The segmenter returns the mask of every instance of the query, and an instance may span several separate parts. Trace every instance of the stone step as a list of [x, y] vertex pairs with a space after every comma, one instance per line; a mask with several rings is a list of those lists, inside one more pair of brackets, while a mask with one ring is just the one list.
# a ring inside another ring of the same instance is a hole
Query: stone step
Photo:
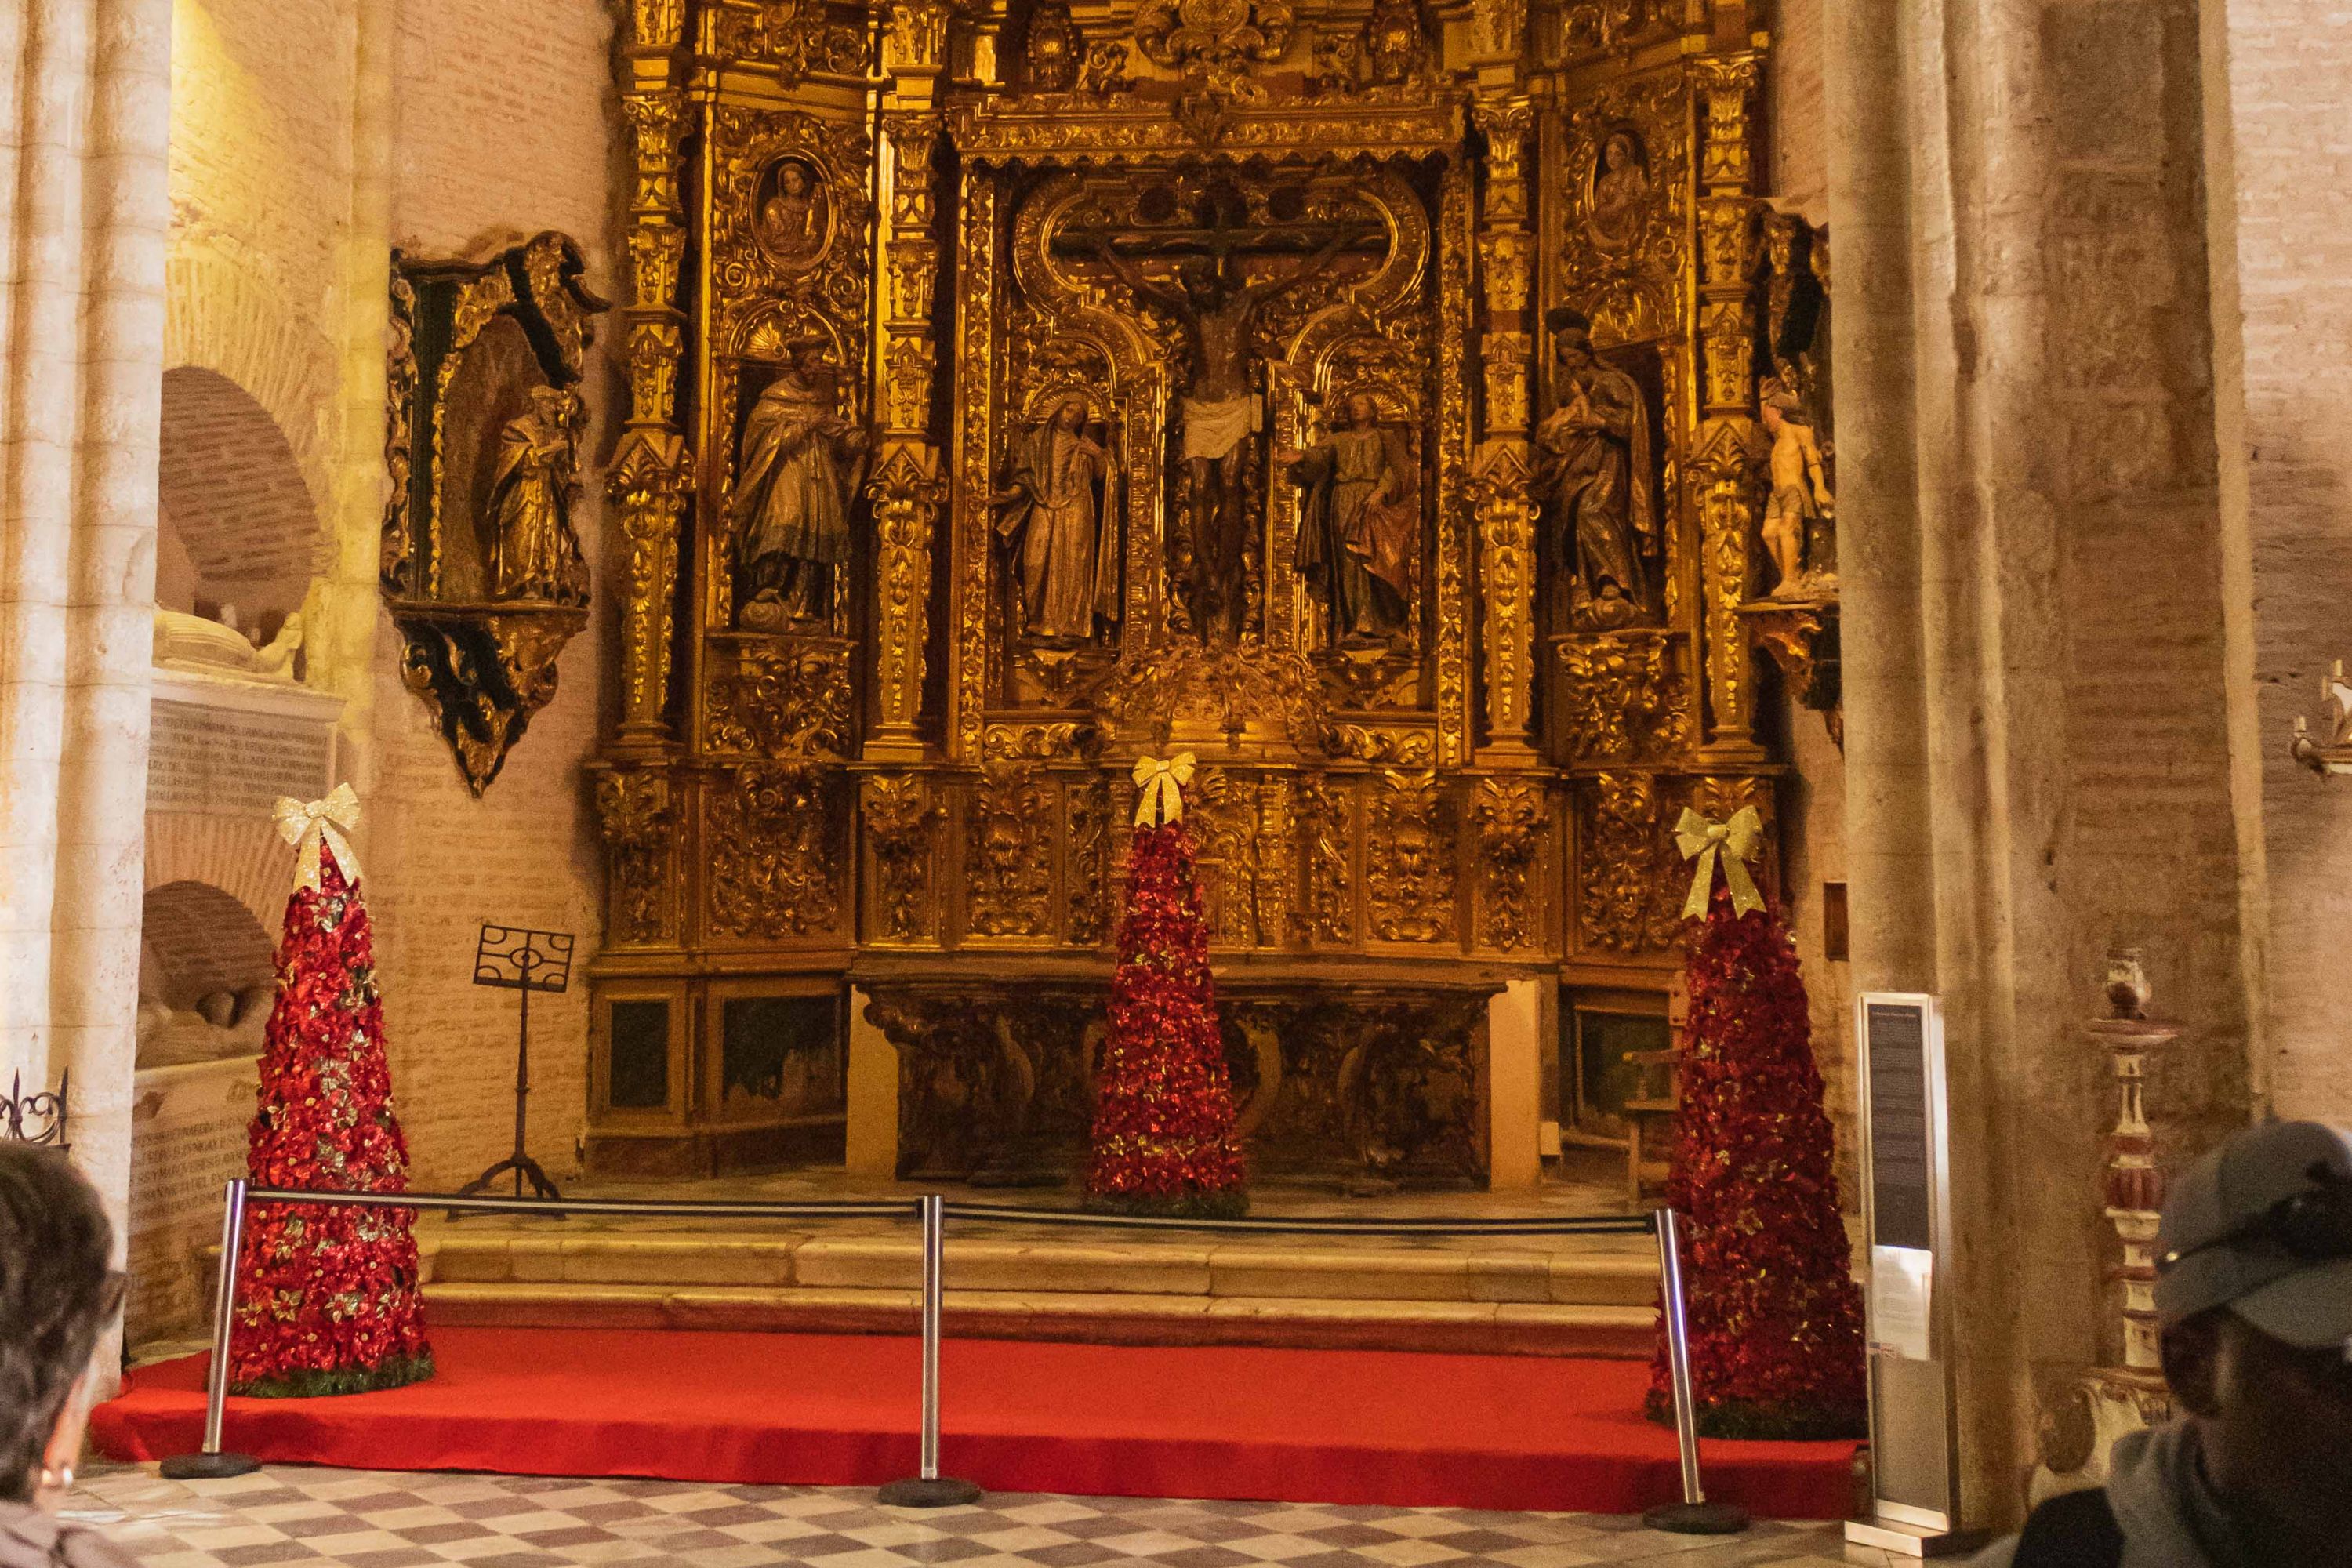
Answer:
[[[1628, 1247], [1574, 1240], [1528, 1247], [1461, 1248], [1216, 1242], [1180, 1237], [1164, 1242], [1106, 1243], [950, 1237], [945, 1280], [950, 1293], [1030, 1298], [1132, 1296], [1183, 1301], [1263, 1300], [1495, 1304], [1650, 1308], [1656, 1290], [1656, 1264], [1645, 1243]], [[419, 1232], [428, 1280], [441, 1286], [533, 1287], [534, 1297], [562, 1294], [549, 1288], [646, 1286], [688, 1292], [720, 1287], [790, 1291], [911, 1291], [920, 1287], [920, 1253], [914, 1237], [762, 1235], [612, 1230], [579, 1233], [428, 1225]]]
[[[1255, 1344], [1601, 1356], [1647, 1355], [1654, 1330], [1655, 1258], [1641, 1237], [1376, 1242], [1260, 1236], [1218, 1237], [1178, 1231], [1131, 1241], [1069, 1238], [1009, 1225], [949, 1237], [946, 1321], [951, 1335], [1159, 1344]], [[908, 1232], [786, 1233], [676, 1225], [493, 1226], [426, 1220], [418, 1232], [435, 1321], [514, 1326], [695, 1327], [764, 1331], [900, 1333], [911, 1331], [920, 1282], [919, 1243]]]
[[[1652, 1306], [1513, 1300], [1353, 1299], [1100, 1291], [950, 1289], [945, 1295], [945, 1329], [951, 1337], [1066, 1340], [1124, 1344], [1234, 1344], [1645, 1359], [1653, 1347], [1654, 1315]], [[463, 1325], [690, 1329], [826, 1333], [909, 1333], [915, 1330], [919, 1296], [914, 1289], [726, 1284], [690, 1286], [610, 1281], [489, 1282], [438, 1279], [425, 1287], [428, 1321]]]

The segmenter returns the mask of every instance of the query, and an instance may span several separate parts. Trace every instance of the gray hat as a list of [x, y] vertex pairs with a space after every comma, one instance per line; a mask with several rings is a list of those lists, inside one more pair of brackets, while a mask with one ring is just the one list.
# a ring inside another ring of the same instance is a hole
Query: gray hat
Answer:
[[2343, 1344], [2352, 1351], [2352, 1135], [2315, 1121], [2268, 1123], [2242, 1131], [2197, 1162], [2170, 1188], [2158, 1229], [2157, 1304], [2163, 1321], [2173, 1322], [2224, 1304], [2254, 1328], [2284, 1343], [2304, 1349]]

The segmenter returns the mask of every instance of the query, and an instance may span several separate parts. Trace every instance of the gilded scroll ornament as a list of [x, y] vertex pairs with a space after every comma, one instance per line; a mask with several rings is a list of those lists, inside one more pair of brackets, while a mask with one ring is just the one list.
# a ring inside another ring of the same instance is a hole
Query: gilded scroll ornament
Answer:
[[387, 417], [385, 452], [388, 482], [380, 554], [380, 584], [386, 594], [405, 595], [411, 590], [416, 544], [413, 519], [414, 433], [419, 380], [415, 342], [417, 301], [414, 285], [395, 267], [391, 275], [387, 359]]
[[982, 937], [1042, 937], [1051, 929], [1052, 836], [1055, 830], [1050, 795], [1034, 767], [1012, 763], [986, 763], [970, 801], [965, 862], [969, 930]]
[[932, 888], [935, 827], [943, 814], [927, 781], [919, 775], [876, 775], [864, 780], [862, 805], [866, 838], [873, 852], [877, 876], [876, 936], [887, 942], [908, 942], [935, 939], [936, 922]]
[[1292, 939], [1298, 920], [1295, 895], [1300, 881], [1299, 846], [1296, 818], [1297, 793], [1290, 777], [1277, 774], [1259, 778], [1255, 791], [1256, 819], [1254, 831], [1253, 852], [1256, 868], [1255, 897], [1259, 942], [1265, 945], [1284, 945]]
[[1532, 713], [1534, 674], [1533, 643], [1537, 505], [1532, 495], [1533, 476], [1524, 442], [1497, 438], [1482, 444], [1473, 469], [1471, 493], [1479, 521], [1483, 595], [1483, 640], [1486, 654], [1487, 728], [1490, 741], [1499, 747], [1525, 749]]
[[847, 645], [828, 640], [783, 645], [744, 638], [715, 649], [709, 686], [708, 749], [718, 753], [758, 755], [779, 759], [840, 758], [848, 754], [853, 731], [851, 653]]
[[803, 763], [754, 763], [739, 765], [711, 794], [706, 814], [714, 851], [708, 876], [712, 929], [727, 936], [772, 940], [830, 932], [840, 912], [839, 853], [827, 805], [828, 775], [821, 767]]
[[887, 11], [887, 68], [896, 71], [936, 68], [944, 63], [950, 11], [945, 0], [891, 0]]
[[1370, 799], [1366, 876], [1372, 934], [1381, 941], [1427, 943], [1451, 941], [1455, 929], [1455, 843], [1453, 808], [1436, 772], [1412, 773], [1383, 772]]
[[931, 572], [931, 549], [935, 521], [945, 500], [947, 489], [938, 448], [923, 444], [894, 441], [887, 446], [868, 490], [877, 544], [877, 609], [875, 682], [878, 721], [876, 739], [902, 744], [913, 742], [923, 695], [925, 631]]
[[677, 48], [682, 40], [688, 0], [631, 0], [628, 13], [631, 26], [630, 41], [634, 47], [649, 50], [665, 50]]
[[1754, 710], [1752, 656], [1738, 612], [1751, 592], [1750, 542], [1757, 531], [1763, 447], [1754, 423], [1742, 416], [1711, 419], [1701, 431], [1701, 444], [1692, 464], [1700, 528], [1710, 743], [1746, 752], [1758, 752], [1751, 736]]
[[643, 224], [630, 227], [626, 238], [633, 281], [635, 309], [645, 310], [667, 310], [675, 301], [686, 246], [685, 230], [666, 225]]
[[401, 669], [403, 683], [425, 701], [472, 794], [478, 796], [495, 781], [510, 749], [521, 739], [532, 717], [554, 697], [557, 688], [556, 658], [565, 644], [585, 626], [585, 610], [551, 604], [519, 603], [504, 606], [447, 605], [411, 599], [391, 605], [394, 622], [404, 640]]
[[1541, 786], [1531, 781], [1490, 777], [1481, 781], [1472, 805], [1477, 826], [1484, 942], [1505, 952], [1537, 944], [1542, 939], [1538, 915], [1530, 900], [1530, 880], [1541, 863], [1546, 796]]
[[1566, 760], [1576, 766], [1669, 758], [1688, 744], [1689, 740], [1685, 685], [1673, 640], [1664, 632], [1632, 631], [1559, 639], [1558, 645]]
[[628, 547], [622, 633], [623, 739], [635, 742], [651, 741], [665, 734], [678, 537], [691, 480], [691, 463], [683, 438], [674, 434], [634, 431], [625, 436], [607, 471], [607, 494]]
[[1075, 946], [1097, 946], [1108, 939], [1112, 929], [1113, 852], [1111, 784], [1107, 776], [1097, 775], [1072, 783], [1067, 789], [1070, 843], [1067, 879], [1067, 937]]
[[673, 877], [671, 852], [677, 822], [669, 776], [652, 771], [613, 770], [596, 777], [596, 802], [610, 875], [615, 942], [635, 944], [656, 943], [671, 934], [669, 894]]
[[1134, 41], [1146, 58], [1161, 66], [1202, 75], [1223, 86], [1246, 71], [1249, 65], [1277, 59], [1287, 50], [1295, 26], [1295, 11], [1285, 0], [1142, 0], [1135, 15]]
[[1307, 841], [1309, 931], [1315, 942], [1347, 944], [1355, 941], [1354, 885], [1355, 794], [1339, 782], [1317, 777], [1301, 785], [1299, 799], [1302, 824]]
[[1254, 793], [1244, 779], [1222, 768], [1202, 768], [1184, 795], [1188, 808], [1185, 817], [1199, 848], [1199, 864], [1210, 942], [1220, 948], [1247, 948], [1256, 945], [1259, 931], [1256, 908], [1255, 816]]
[[741, 63], [771, 67], [782, 87], [794, 87], [816, 71], [852, 76], [863, 74], [867, 52], [864, 28], [831, 20], [821, 0], [755, 0], [751, 8], [725, 8], [716, 14], [716, 42], [720, 52]]
[[688, 107], [684, 94], [677, 90], [627, 95], [623, 100], [623, 111], [632, 132], [635, 153], [635, 188], [631, 205], [635, 213], [674, 216], [682, 213], [677, 181], [677, 153], [688, 128]]
[[1580, 835], [1577, 908], [1581, 944], [1587, 950], [1633, 954], [1665, 949], [1676, 939], [1681, 895], [1687, 878], [1661, 815], [1661, 796], [1656, 779], [1646, 773], [1625, 772], [1597, 774], [1587, 787], [1584, 832]]

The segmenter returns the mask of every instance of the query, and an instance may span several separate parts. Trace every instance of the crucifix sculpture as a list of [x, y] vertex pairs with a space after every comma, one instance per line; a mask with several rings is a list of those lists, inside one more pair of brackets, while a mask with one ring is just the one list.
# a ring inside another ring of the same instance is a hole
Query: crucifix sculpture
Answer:
[[[1066, 226], [1054, 239], [1055, 254], [1103, 261], [1137, 297], [1164, 310], [1183, 329], [1190, 369], [1179, 403], [1179, 454], [1190, 480], [1192, 567], [1190, 595], [1201, 631], [1231, 642], [1240, 636], [1247, 594], [1244, 565], [1244, 464], [1263, 422], [1262, 396], [1253, 386], [1248, 358], [1258, 314], [1276, 297], [1324, 272], [1343, 249], [1377, 248], [1386, 238], [1382, 226], [1364, 221], [1250, 222], [1235, 193], [1212, 191], [1202, 198], [1193, 225]], [[1274, 278], [1245, 286], [1236, 279], [1242, 259], [1251, 255], [1302, 255], [1306, 259]], [[1149, 257], [1172, 259], [1173, 283], [1147, 278], [1139, 261]]]

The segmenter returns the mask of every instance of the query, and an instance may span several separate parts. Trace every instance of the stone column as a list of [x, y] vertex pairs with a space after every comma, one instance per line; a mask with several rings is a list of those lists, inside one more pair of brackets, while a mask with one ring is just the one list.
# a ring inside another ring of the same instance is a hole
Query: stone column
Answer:
[[[337, 772], [358, 791], [365, 807], [376, 806], [373, 721], [383, 526], [390, 496], [385, 452], [393, 168], [395, 130], [393, 91], [396, 19], [389, 5], [358, 5], [353, 64], [351, 222], [341, 240], [341, 435], [331, 478], [331, 555], [306, 608], [307, 684], [344, 699], [337, 742]], [[364, 864], [375, 812], [363, 815], [358, 850]]]
[[47, 1083], [71, 1069], [74, 1158], [105, 1194], [120, 1226], [127, 1200], [142, 882], [163, 315], [171, 0], [34, 0], [0, 12], [0, 1069]]
[[1967, 1517], [1990, 1526], [2017, 1518], [2039, 1406], [2098, 1358], [2104, 1228], [2085, 1206], [2048, 1204], [2047, 1192], [2091, 1190], [2099, 1178], [2103, 1065], [2072, 1028], [2096, 952], [2118, 940], [2148, 948], [2152, 966], [2183, 975], [2179, 1089], [2213, 1123], [2242, 1112], [2245, 998], [2223, 697], [2226, 671], [2204, 317], [2194, 35], [2157, 0], [2080, 9], [2019, 0], [1828, 0], [1831, 231], [1836, 237], [1849, 876], [1857, 989], [1932, 991], [1943, 1000], [1948, 1042], [1960, 1468]]

